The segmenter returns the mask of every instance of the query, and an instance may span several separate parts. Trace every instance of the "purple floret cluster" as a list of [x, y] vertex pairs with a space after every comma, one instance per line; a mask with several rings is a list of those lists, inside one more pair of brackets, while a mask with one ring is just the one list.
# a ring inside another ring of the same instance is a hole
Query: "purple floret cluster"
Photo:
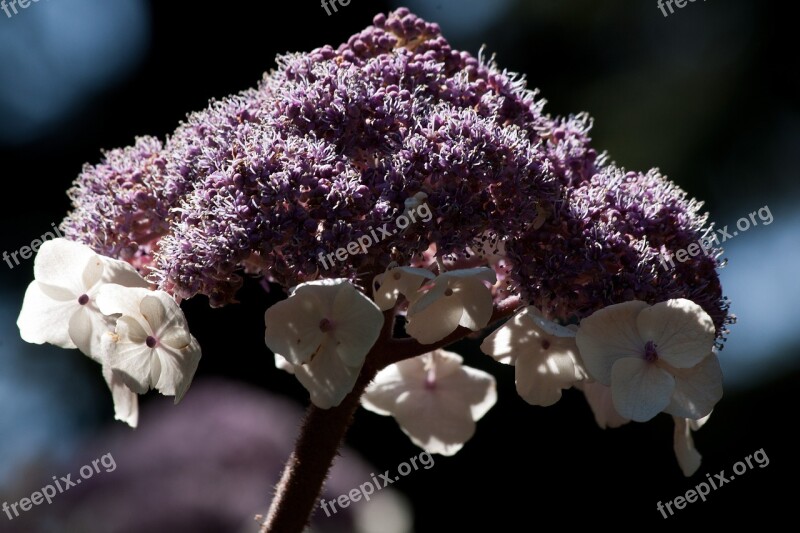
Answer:
[[[717, 252], [667, 272], [658, 272], [658, 250], [682, 247], [702, 236], [707, 222], [697, 203], [657, 172], [627, 173], [612, 166], [589, 145], [590, 119], [584, 115], [554, 119], [543, 112], [544, 102], [517, 76], [498, 69], [493, 62], [451, 48], [437, 27], [400, 8], [387, 16], [377, 15], [372, 25], [337, 48], [326, 46], [311, 52], [278, 57], [278, 69], [265, 75], [258, 87], [214, 103], [191, 116], [164, 142], [149, 137], [138, 139], [133, 147], [110, 151], [100, 164], [85, 167], [69, 193], [75, 207], [61, 226], [69, 238], [88, 244], [100, 253], [130, 261], [160, 287], [183, 299], [204, 293], [215, 307], [234, 301], [244, 274], [260, 275], [285, 287], [320, 277], [345, 277], [369, 287], [368, 277], [384, 270], [390, 263], [413, 264], [433, 245], [440, 256], [473, 261], [476, 244], [488, 236], [505, 251], [502, 276], [514, 291], [562, 321], [581, 318], [606, 305], [636, 298], [653, 303], [678, 296], [693, 299], [713, 317], [721, 336], [728, 318], [716, 270], [719, 265]], [[323, 271], [318, 259], [403, 214], [406, 200], [422, 192], [434, 216], [430, 223], [418, 223], [362, 253]]]

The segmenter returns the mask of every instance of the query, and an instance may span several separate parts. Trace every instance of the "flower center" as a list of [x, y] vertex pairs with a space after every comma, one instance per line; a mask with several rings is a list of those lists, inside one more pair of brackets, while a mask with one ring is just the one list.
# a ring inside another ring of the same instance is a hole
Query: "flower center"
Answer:
[[326, 318], [324, 318], [320, 321], [319, 325], [319, 329], [324, 333], [326, 333], [333, 330], [334, 329], [334, 325], [332, 321]]
[[82, 306], [87, 304], [88, 303], [90, 299], [88, 295], [86, 294], [82, 294], [78, 299], [78, 303]]
[[652, 341], [648, 341], [645, 346], [645, 351], [644, 356], [645, 360], [649, 362], [655, 362], [658, 358], [658, 354], [656, 350], [656, 344]]
[[549, 348], [551, 345], [550, 341], [546, 339], [542, 339], [541, 344], [542, 348], [545, 350], [549, 349]]
[[450, 296], [453, 294], [453, 290], [451, 288], [447, 288], [444, 293], [444, 295], [449, 297]]
[[145, 342], [148, 348], [155, 348], [158, 344], [158, 339], [152, 336], [148, 336]]

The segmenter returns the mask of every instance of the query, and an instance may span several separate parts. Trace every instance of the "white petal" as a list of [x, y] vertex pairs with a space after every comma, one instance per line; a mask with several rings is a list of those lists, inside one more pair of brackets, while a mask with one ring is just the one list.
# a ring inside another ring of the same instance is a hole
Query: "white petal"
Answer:
[[[434, 274], [426, 269], [410, 267], [401, 267], [388, 270], [383, 274], [376, 276], [373, 286], [374, 301], [382, 311], [389, 310], [395, 306], [400, 295], [405, 296], [407, 300], [412, 301], [415, 297], [415, 293], [422, 285], [425, 280], [435, 278]], [[376, 284], [380, 284], [379, 288], [375, 288]]]
[[631, 301], [625, 303], [612, 305], [599, 310], [582, 320], [576, 336], [576, 340], [584, 366], [592, 378], [601, 383], [607, 385], [611, 385], [611, 370], [616, 360], [622, 357], [641, 357], [644, 352], [645, 342], [639, 337], [636, 321], [637, 315], [648, 306], [645, 302], [637, 301]]
[[659, 358], [676, 368], [690, 368], [699, 363], [712, 349], [715, 337], [715, 330], [712, 319], [700, 306], [689, 300], [683, 299], [675, 299], [656, 304], [640, 313], [637, 318], [638, 329], [641, 337], [645, 342], [654, 341]]
[[515, 365], [518, 356], [528, 351], [534, 343], [541, 342], [534, 324], [528, 319], [529, 308], [524, 308], [519, 311], [502, 326], [486, 337], [480, 347], [483, 352], [504, 364]]
[[437, 342], [456, 330], [464, 312], [461, 302], [454, 298], [443, 296], [441, 298], [426, 306], [424, 310], [412, 314], [413, 304], [409, 311], [405, 328], [407, 334], [423, 344], [431, 344]]
[[104, 314], [109, 315], [123, 314], [133, 317], [137, 317], [141, 315], [141, 303], [144, 298], [152, 294], [152, 291], [144, 288], [128, 287], [116, 284], [106, 284], [98, 287], [95, 297], [95, 302], [100, 311]]
[[361, 404], [366, 409], [382, 416], [390, 416], [400, 395], [409, 390], [410, 382], [424, 382], [425, 376], [424, 363], [418, 358], [412, 358], [389, 366], [379, 371], [372, 383], [368, 386], [361, 398]]
[[458, 298], [463, 309], [462, 315], [460, 319], [459, 325], [467, 328], [473, 331], [477, 331], [486, 327], [492, 315], [493, 309], [493, 300], [491, 292], [478, 278], [468, 278], [461, 280], [453, 286], [453, 297]]
[[265, 337], [266, 346], [274, 353], [280, 353], [292, 364], [299, 365], [307, 362], [320, 345], [325, 335], [320, 328], [320, 323], [325, 316], [325, 310], [317, 295], [314, 291], [296, 291], [294, 295], [271, 306], [265, 313], [265, 322], [266, 326]]
[[201, 359], [201, 349], [199, 343], [191, 336], [190, 344], [181, 349], [177, 349], [161, 344], [156, 348], [156, 354], [160, 363], [160, 372], [157, 380], [153, 385], [162, 395], [175, 396], [175, 405], [179, 402], [188, 390]]
[[321, 351], [315, 355], [312, 361], [307, 364], [295, 366], [295, 375], [302, 385], [309, 391], [312, 403], [318, 407], [324, 409], [338, 406], [353, 388], [360, 372], [360, 368], [345, 365], [335, 351], [334, 347], [326, 349], [323, 343]]
[[69, 319], [80, 307], [76, 299], [66, 290], [45, 285], [35, 281], [28, 286], [17, 322], [21, 337], [24, 341], [37, 344], [50, 343], [63, 348], [76, 348], [69, 335]]
[[138, 398], [136, 394], [127, 387], [122, 379], [114, 374], [112, 369], [108, 366], [103, 366], [102, 372], [108, 386], [112, 394], [115, 411], [115, 419], [123, 422], [135, 429], [138, 424]]
[[127, 262], [103, 256], [98, 256], [103, 264], [103, 268], [102, 277], [99, 281], [103, 284], [111, 283], [128, 287], [135, 287], [146, 288], [149, 286], [147, 282], [137, 271], [134, 267]]
[[562, 390], [569, 388], [577, 381], [575, 365], [572, 356], [569, 351], [559, 350], [551, 345], [550, 350], [541, 350], [526, 356], [520, 356], [517, 360], [515, 372], [516, 389], [519, 395], [527, 402], [532, 405], [547, 406], [555, 404], [562, 397]]
[[[476, 421], [483, 417], [497, 400], [495, 380], [492, 376], [482, 371], [460, 365], [463, 359], [457, 354], [443, 350], [437, 350], [431, 353], [398, 363], [381, 372], [369, 389], [364, 403], [367, 408], [381, 414], [392, 414], [402, 429], [414, 443], [431, 453], [451, 455], [457, 452], [474, 433]], [[433, 386], [426, 384], [429, 369], [434, 380]]]
[[673, 446], [674, 452], [684, 476], [689, 477], [695, 473], [700, 467], [702, 457], [695, 448], [693, 441], [689, 424], [687, 419], [679, 417], [674, 417], [675, 428], [674, 429]]
[[290, 374], [295, 374], [295, 369], [294, 371], [295, 366], [290, 363], [282, 356], [276, 353], [274, 357], [276, 369], [277, 368], [284, 371]]
[[147, 346], [145, 341], [150, 332], [145, 331], [140, 322], [130, 316], [124, 315], [117, 320], [116, 329], [116, 334], [108, 334], [103, 339], [105, 358], [108, 364], [132, 391], [143, 395], [152, 387], [151, 376], [151, 366], [156, 355], [154, 349]]
[[87, 246], [61, 238], [46, 241], [41, 245], [34, 262], [34, 278], [41, 283], [69, 290], [76, 298], [90, 289], [101, 277], [103, 268], [100, 256]]
[[701, 418], [696, 420], [688, 419], [689, 427], [694, 431], [698, 430], [705, 425], [710, 418], [711, 414], [711, 413]]
[[95, 307], [90, 305], [80, 306], [70, 317], [68, 329], [69, 335], [72, 341], [81, 352], [95, 360], [102, 363], [102, 355], [103, 351], [102, 342], [102, 337], [109, 332], [113, 330], [114, 324], [114, 320], [101, 314]]
[[620, 415], [633, 421], [642, 422], [650, 420], [667, 406], [675, 389], [675, 379], [667, 372], [656, 365], [638, 357], [626, 357], [617, 360], [613, 365], [612, 374], [612, 400], [615, 408]]
[[142, 299], [140, 306], [141, 312], [150, 326], [154, 335], [158, 340], [160, 344], [176, 350], [181, 350], [187, 347], [193, 340], [184, 314], [179, 305], [167, 292], [160, 291], [153, 291]]
[[676, 369], [672, 371], [676, 382], [676, 387], [669, 405], [664, 411], [675, 416], [694, 420], [703, 418], [710, 414], [717, 402], [721, 399], [723, 394], [722, 373], [717, 356], [711, 352], [703, 361], [693, 368], [689, 369]]
[[576, 385], [576, 387], [582, 389], [585, 395], [597, 423], [602, 429], [611, 428], [616, 428], [629, 422], [630, 420], [620, 415], [614, 408], [611, 393], [611, 388], [596, 382], [586, 381]]
[[332, 334], [337, 342], [337, 351], [343, 362], [348, 365], [360, 367], [369, 351], [375, 343], [381, 331], [384, 321], [384, 316], [378, 306], [351, 284], [347, 283], [342, 285], [334, 302], [332, 318], [335, 324]]

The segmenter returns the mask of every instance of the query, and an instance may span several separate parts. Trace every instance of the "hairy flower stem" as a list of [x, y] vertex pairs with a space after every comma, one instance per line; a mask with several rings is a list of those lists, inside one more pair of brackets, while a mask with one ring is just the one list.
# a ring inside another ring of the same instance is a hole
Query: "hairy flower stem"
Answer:
[[[425, 345], [410, 339], [393, 339], [394, 319], [394, 309], [384, 313], [385, 321], [380, 337], [367, 356], [354, 388], [338, 406], [325, 410], [310, 404], [306, 413], [296, 445], [285, 467], [267, 518], [260, 529], [261, 533], [301, 533], [308, 524], [326, 478], [359, 405], [361, 395], [380, 369], [390, 364], [426, 353], [460, 340], [473, 332], [469, 329], [460, 327], [450, 335], [435, 344]], [[501, 303], [494, 312], [491, 322], [495, 322], [511, 315], [519, 304], [517, 299]]]

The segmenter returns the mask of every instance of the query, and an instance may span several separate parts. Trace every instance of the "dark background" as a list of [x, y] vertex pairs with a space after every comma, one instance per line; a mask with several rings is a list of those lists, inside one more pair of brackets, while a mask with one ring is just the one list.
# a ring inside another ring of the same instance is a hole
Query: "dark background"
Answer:
[[[727, 390], [706, 427], [694, 435], [704, 463], [692, 479], [682, 477], [672, 451], [672, 422], [669, 416], [612, 430], [599, 430], [581, 393], [571, 390], [553, 408], [530, 407], [515, 394], [512, 368], [494, 364], [470, 340], [453, 347], [473, 366], [491, 371], [498, 379], [499, 402], [478, 424], [476, 435], [454, 458], [437, 457], [434, 469], [418, 471], [393, 486], [410, 498], [418, 532], [471, 530], [526, 531], [552, 524], [563, 527], [599, 524], [636, 528], [694, 523], [717, 526], [793, 518], [798, 468], [795, 407], [800, 374], [797, 325], [798, 185], [800, 122], [796, 23], [784, 4], [752, 1], [694, 2], [664, 18], [653, 1], [530, 0], [456, 3], [420, 0], [410, 8], [441, 25], [453, 46], [476, 53], [484, 43], [501, 67], [526, 74], [531, 86], [540, 88], [552, 115], [587, 111], [595, 118], [594, 145], [626, 168], [641, 170], [656, 166], [705, 204], [721, 227], [767, 204], [775, 218], [774, 225], [755, 227], [731, 242], [722, 283], [739, 318], [721, 355]], [[204, 108], [208, 101], [254, 85], [274, 65], [275, 54], [339, 43], [371, 23], [372, 16], [400, 4], [357, 0], [328, 17], [317, 1], [241, 3], [153, 2], [124, 1], [102, 9], [90, 1], [43, 0], [9, 19], [0, 11], [0, 155], [4, 188], [0, 250], [14, 251], [41, 235], [70, 208], [65, 192], [85, 162], [98, 162], [102, 150], [131, 144], [136, 135], [167, 136], [188, 112]], [[12, 270], [0, 262], [2, 300], [0, 366], [0, 496], [14, 502], [54, 474], [79, 468], [80, 451], [119, 427], [97, 368], [79, 353], [22, 344], [14, 324], [34, 263], [30, 260]], [[195, 383], [220, 376], [307, 402], [307, 395], [294, 378], [275, 369], [263, 341], [263, 310], [279, 297], [250, 282], [240, 292], [241, 305], [212, 310], [201, 297], [184, 304], [188, 319], [204, 353]], [[381, 473], [419, 453], [393, 421], [361, 410], [346, 441]], [[761, 448], [771, 460], [664, 521], [655, 504], [673, 498]], [[153, 393], [143, 398], [139, 433], [159, 398]], [[118, 62], [101, 76], [90, 73], [105, 62]], [[49, 39], [46, 28], [59, 28], [59, 39]], [[99, 31], [96, 43], [85, 37], [90, 31]], [[114, 9], [124, 10], [113, 29]], [[80, 86], [82, 71], [93, 83]], [[32, 463], [44, 472], [30, 477]], [[72, 55], [63, 49], [80, 40]], [[39, 19], [56, 16], [50, 27]], [[39, 520], [51, 510], [39, 508]]]

